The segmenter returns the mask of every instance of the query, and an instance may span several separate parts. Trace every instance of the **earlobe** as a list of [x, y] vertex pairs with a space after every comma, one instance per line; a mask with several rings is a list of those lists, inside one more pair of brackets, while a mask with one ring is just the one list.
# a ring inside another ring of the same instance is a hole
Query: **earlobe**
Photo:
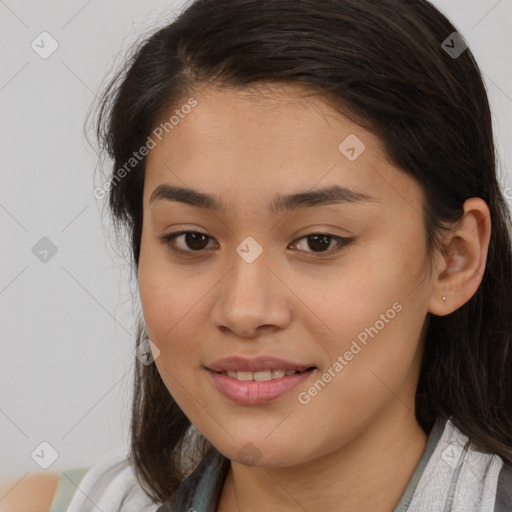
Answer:
[[457, 223], [457, 227], [450, 233], [448, 245], [444, 250], [438, 253], [438, 258], [440, 262], [438, 273], [433, 275], [432, 290], [429, 307], [429, 312], [438, 316], [444, 316], [451, 313], [470, 300], [480, 286], [485, 269], [491, 229], [490, 214], [487, 204], [480, 198], [470, 198], [464, 202], [464, 215], [462, 220]]

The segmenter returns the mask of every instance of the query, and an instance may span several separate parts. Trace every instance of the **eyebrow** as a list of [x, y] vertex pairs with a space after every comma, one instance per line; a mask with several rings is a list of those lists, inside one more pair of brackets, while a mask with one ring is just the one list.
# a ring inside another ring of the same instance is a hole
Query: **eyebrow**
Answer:
[[[313, 191], [303, 191], [285, 195], [275, 196], [269, 207], [269, 211], [275, 215], [296, 210], [300, 208], [312, 207], [333, 204], [356, 203], [363, 203], [377, 201], [375, 197], [358, 190], [336, 185]], [[165, 184], [161, 184], [154, 189], [149, 200], [149, 204], [159, 200], [175, 201], [195, 206], [225, 213], [227, 209], [225, 204], [219, 199], [212, 195], [193, 189]]]

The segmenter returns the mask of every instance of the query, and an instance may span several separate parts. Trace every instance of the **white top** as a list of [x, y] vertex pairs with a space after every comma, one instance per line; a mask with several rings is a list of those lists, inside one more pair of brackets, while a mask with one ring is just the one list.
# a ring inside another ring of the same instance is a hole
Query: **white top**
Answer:
[[502, 458], [495, 454], [476, 452], [472, 446], [465, 452], [464, 446], [468, 438], [455, 427], [450, 420], [447, 420], [442, 436], [426, 466], [416, 488], [408, 510], [412, 512], [427, 512], [447, 510], [461, 512], [490, 512], [494, 511], [496, 492], [499, 475], [504, 463]]
[[66, 512], [154, 512], [159, 508], [160, 504], [153, 503], [148, 496], [144, 493], [135, 477], [133, 470], [128, 460], [128, 448], [122, 448], [106, 454], [99, 462], [89, 469], [81, 481]]

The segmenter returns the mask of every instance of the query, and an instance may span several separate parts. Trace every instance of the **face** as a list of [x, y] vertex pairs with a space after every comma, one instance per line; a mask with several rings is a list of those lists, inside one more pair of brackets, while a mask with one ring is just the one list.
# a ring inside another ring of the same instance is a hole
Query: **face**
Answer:
[[[380, 140], [316, 97], [307, 97], [300, 88], [277, 85], [261, 94], [257, 91], [206, 88], [193, 96], [197, 103], [164, 133], [147, 156], [143, 201], [143, 226], [138, 276], [142, 308], [149, 338], [160, 351], [155, 363], [169, 391], [189, 419], [219, 451], [232, 460], [270, 467], [298, 465], [341, 448], [370, 427], [399, 416], [413, 418], [414, 398], [432, 283], [429, 279], [422, 211], [423, 197], [419, 184], [387, 160]], [[198, 205], [193, 194], [178, 196], [164, 186], [192, 189], [212, 197], [211, 204]], [[303, 194], [290, 202], [276, 197]]]

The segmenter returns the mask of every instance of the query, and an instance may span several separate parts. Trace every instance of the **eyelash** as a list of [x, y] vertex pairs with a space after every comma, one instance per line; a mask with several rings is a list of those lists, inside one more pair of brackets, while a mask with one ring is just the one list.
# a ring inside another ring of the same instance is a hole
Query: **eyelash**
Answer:
[[[338, 243], [338, 246], [334, 248], [320, 253], [316, 253], [308, 251], [299, 251], [302, 252], [310, 253], [313, 258], [324, 258], [332, 255], [346, 248], [355, 239], [342, 237], [326, 233], [315, 232], [303, 236], [293, 241], [292, 244], [301, 240], [312, 236], [321, 235], [327, 236]], [[213, 238], [203, 233], [196, 231], [181, 231], [179, 232], [171, 233], [160, 236], [159, 239], [165, 246], [170, 248], [174, 252], [187, 257], [195, 257], [194, 254], [200, 255], [206, 250], [202, 249], [197, 251], [188, 251], [176, 248], [174, 242], [177, 237], [187, 234], [196, 234], [205, 236], [210, 240]]]

